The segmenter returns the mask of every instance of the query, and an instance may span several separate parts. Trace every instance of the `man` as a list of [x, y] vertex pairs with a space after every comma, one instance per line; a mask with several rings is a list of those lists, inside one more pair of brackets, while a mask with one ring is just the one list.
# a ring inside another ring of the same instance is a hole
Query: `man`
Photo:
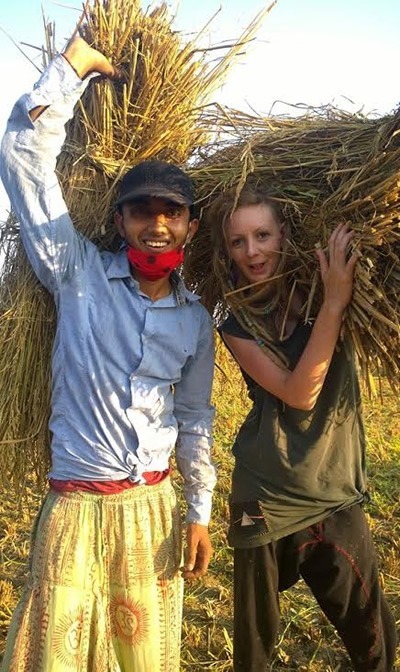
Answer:
[[[48, 66], [33, 91], [17, 101], [9, 120], [1, 151], [1, 176], [19, 222], [24, 247], [37, 276], [54, 297], [57, 310], [57, 326], [52, 365], [52, 463], [49, 492], [35, 524], [28, 581], [12, 621], [1, 670], [7, 672], [91, 671], [96, 672], [173, 672], [178, 671], [182, 600], [182, 575], [189, 579], [204, 575], [212, 552], [207, 527], [216, 475], [210, 459], [212, 409], [210, 402], [213, 366], [213, 341], [211, 320], [195, 296], [188, 292], [174, 270], [182, 261], [184, 248], [199, 226], [193, 215], [193, 184], [186, 174], [176, 166], [156, 161], [137, 165], [123, 177], [114, 221], [125, 245], [117, 254], [102, 252], [74, 229], [53, 170], [64, 138], [64, 126], [92, 75], [118, 75], [106, 58], [78, 37]], [[169, 475], [169, 459], [175, 444], [178, 467], [183, 476], [187, 504], [186, 563], [181, 573], [180, 517]]]

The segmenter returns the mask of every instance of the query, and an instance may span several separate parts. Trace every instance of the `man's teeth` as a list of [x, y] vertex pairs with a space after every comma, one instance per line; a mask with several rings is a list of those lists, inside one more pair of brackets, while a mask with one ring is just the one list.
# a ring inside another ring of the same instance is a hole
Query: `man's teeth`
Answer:
[[167, 246], [169, 242], [165, 241], [145, 241], [145, 244], [149, 247], [157, 248], [161, 248]]

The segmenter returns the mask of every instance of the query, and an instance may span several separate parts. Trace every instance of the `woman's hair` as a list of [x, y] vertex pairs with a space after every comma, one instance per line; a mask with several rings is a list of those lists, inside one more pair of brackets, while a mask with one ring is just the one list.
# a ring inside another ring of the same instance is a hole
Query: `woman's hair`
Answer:
[[[267, 346], [268, 350], [274, 352], [274, 342], [282, 338], [287, 318], [296, 314], [292, 302], [295, 287], [290, 276], [297, 263], [295, 252], [290, 240], [290, 228], [285, 216], [279, 199], [273, 196], [268, 189], [261, 186], [245, 185], [238, 195], [233, 190], [218, 198], [207, 214], [207, 219], [211, 218], [212, 254], [212, 270], [214, 281], [220, 285], [223, 306], [231, 311], [244, 329], [252, 334], [259, 344]], [[263, 204], [271, 208], [277, 222], [285, 225], [285, 235], [282, 240], [281, 256], [274, 276], [266, 282], [240, 288], [234, 265], [229, 254], [226, 235], [226, 230], [229, 219], [237, 208]], [[279, 350], [275, 353], [281, 358]], [[225, 311], [221, 310], [221, 318]]]
[[227, 213], [226, 211], [224, 226], [228, 218], [231, 216], [236, 209], [242, 207], [265, 204], [269, 206], [278, 222], [284, 223], [284, 218], [279, 200], [273, 197], [268, 190], [258, 187], [245, 186], [241, 191], [236, 198], [232, 198], [233, 195], [227, 195], [226, 204], [231, 203], [231, 207]]

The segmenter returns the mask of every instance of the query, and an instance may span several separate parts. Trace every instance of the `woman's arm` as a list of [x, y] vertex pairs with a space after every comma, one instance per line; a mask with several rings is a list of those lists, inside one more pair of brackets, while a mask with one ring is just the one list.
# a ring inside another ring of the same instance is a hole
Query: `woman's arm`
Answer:
[[240, 365], [260, 386], [292, 407], [304, 410], [311, 410], [315, 404], [324, 382], [340, 332], [344, 312], [351, 298], [355, 265], [359, 255], [353, 254], [346, 260], [348, 246], [354, 234], [346, 225], [340, 224], [334, 231], [328, 243], [329, 262], [321, 249], [317, 250], [324, 287], [324, 300], [311, 333], [307, 346], [293, 371], [281, 368], [271, 360], [265, 352], [254, 341], [223, 334], [224, 340]]

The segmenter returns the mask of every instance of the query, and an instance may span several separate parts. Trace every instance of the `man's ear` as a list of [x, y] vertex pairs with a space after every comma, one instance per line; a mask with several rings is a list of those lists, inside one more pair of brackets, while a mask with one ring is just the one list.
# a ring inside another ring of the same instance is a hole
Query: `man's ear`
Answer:
[[123, 216], [117, 209], [114, 214], [114, 223], [116, 227], [118, 232], [122, 238], [125, 238], [125, 234], [123, 222]]
[[199, 224], [199, 220], [195, 218], [189, 221], [188, 233], [186, 239], [185, 244], [190, 243], [194, 236], [197, 231]]

